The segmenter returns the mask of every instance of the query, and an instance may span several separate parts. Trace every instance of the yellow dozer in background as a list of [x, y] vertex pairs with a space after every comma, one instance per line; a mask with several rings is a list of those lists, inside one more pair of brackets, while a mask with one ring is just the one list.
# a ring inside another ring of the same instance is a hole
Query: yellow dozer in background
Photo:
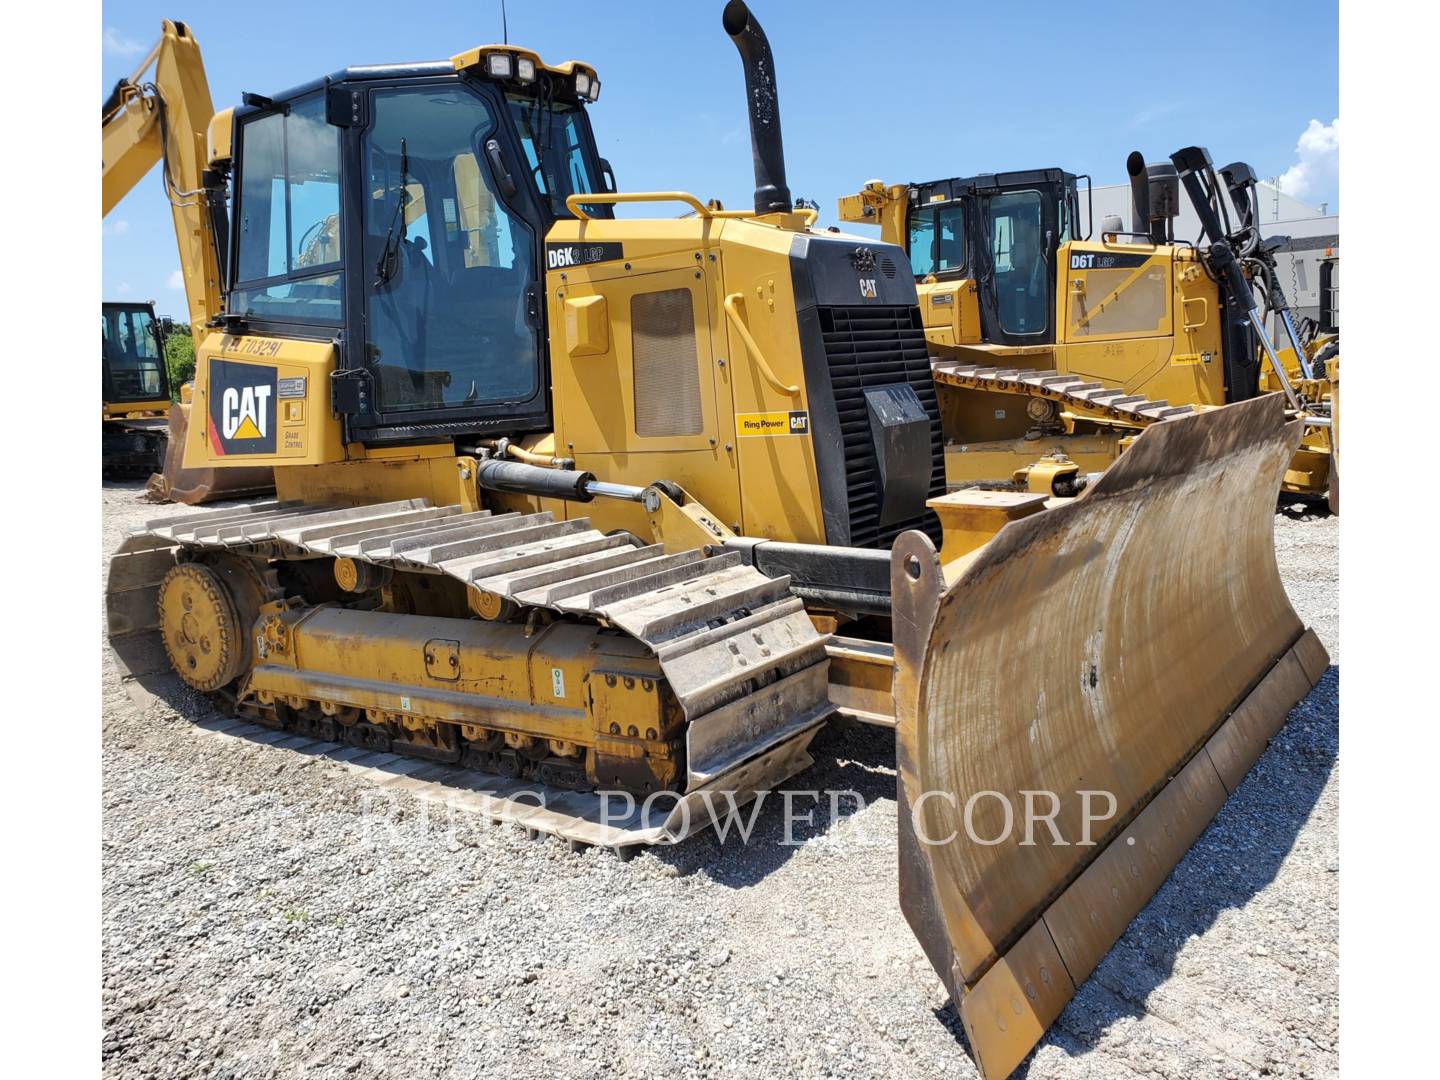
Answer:
[[[838, 202], [841, 220], [878, 226], [883, 240], [904, 247], [917, 284], [946, 434], [948, 478], [952, 485], [1012, 481], [1039, 491], [1070, 491], [1086, 474], [1105, 469], [1145, 425], [1198, 408], [1239, 402], [1269, 391], [1283, 394], [1291, 415], [1305, 417], [1303, 442], [1282, 482], [1285, 492], [1326, 498], [1338, 512], [1338, 333], [1297, 321], [1276, 274], [1276, 254], [1285, 239], [1261, 236], [1254, 170], [1238, 161], [1216, 171], [1205, 149], [1191, 146], [1154, 165], [1135, 152], [1126, 162], [1132, 190], [1132, 231], [1124, 232], [1118, 217], [1101, 223], [1097, 240], [1081, 234], [1082, 210], [1076, 175], [1057, 169], [1039, 169], [897, 185], [873, 181]], [[1204, 232], [1199, 245], [1173, 236], [1183, 186]], [[1267, 317], [1286, 344], [1272, 345]]]
[[[175, 186], [192, 194], [198, 238], [182, 237], [199, 346], [184, 465], [223, 472], [240, 464], [273, 467], [278, 499], [223, 512], [157, 519], [132, 535], [110, 562], [107, 597], [110, 642], [123, 666], [141, 684], [177, 678], [260, 722], [315, 739], [430, 759], [415, 779], [477, 769], [494, 816], [572, 840], [622, 849], [677, 840], [804, 771], [815, 731], [837, 712], [897, 731], [900, 905], [956, 1003], [983, 1075], [1003, 1078], [1025, 1057], [1100, 957], [1166, 876], [1327, 664], [1285, 597], [1271, 544], [1275, 494], [1301, 434], [1276, 395], [1153, 424], [1078, 497], [946, 488], [941, 419], [921, 310], [901, 249], [815, 228], [813, 210], [795, 210], [786, 184], [773, 56], [746, 5], [731, 0], [722, 21], [743, 58], [756, 178], [754, 210], [726, 210], [684, 192], [618, 192], [587, 115], [601, 88], [594, 68], [509, 45], [483, 45], [440, 62], [351, 68], [215, 114], [203, 156], [176, 160]], [[995, 796], [1023, 807], [1040, 791], [1038, 844], [1007, 822]], [[685, 215], [616, 219], [618, 203], [677, 206]], [[188, 28], [167, 21], [164, 36], [195, 50]], [[188, 85], [156, 82], [169, 110]]]

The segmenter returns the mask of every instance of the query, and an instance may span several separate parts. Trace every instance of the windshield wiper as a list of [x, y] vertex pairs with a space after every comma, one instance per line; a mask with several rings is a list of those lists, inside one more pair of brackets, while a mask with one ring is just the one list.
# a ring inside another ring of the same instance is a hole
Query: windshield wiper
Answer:
[[[400, 245], [406, 240], [407, 228], [404, 211], [408, 197], [408, 153], [406, 141], [403, 137], [400, 141], [400, 181], [397, 202], [376, 267], [376, 279], [373, 287], [379, 289], [395, 276], [399, 267]], [[396, 236], [397, 221], [399, 226], [398, 240]]]

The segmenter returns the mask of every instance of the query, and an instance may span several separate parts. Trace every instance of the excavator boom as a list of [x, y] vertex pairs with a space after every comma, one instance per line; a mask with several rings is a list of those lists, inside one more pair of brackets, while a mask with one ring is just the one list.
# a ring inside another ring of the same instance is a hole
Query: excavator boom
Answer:
[[[160, 38], [130, 76], [120, 81], [102, 107], [102, 215], [107, 215], [159, 162], [166, 196], [170, 203], [192, 336], [198, 349], [210, 324], [222, 309], [221, 267], [225, 205], [224, 184], [214, 182], [207, 142], [214, 109], [199, 45], [185, 23], [165, 19]], [[261, 493], [274, 489], [270, 468], [182, 469], [189, 403], [171, 406], [163, 470], [151, 478], [150, 491], [159, 497], [194, 504], [220, 498]]]

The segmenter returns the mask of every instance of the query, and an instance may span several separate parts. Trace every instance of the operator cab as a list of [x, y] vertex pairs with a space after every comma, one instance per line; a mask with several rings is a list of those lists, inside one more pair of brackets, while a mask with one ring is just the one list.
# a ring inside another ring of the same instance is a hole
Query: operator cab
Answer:
[[[347, 441], [377, 444], [469, 435], [503, 424], [507, 434], [546, 430], [550, 425], [543, 296], [544, 236], [555, 219], [573, 216], [565, 204], [569, 195], [615, 190], [609, 167], [598, 155], [584, 106], [598, 99], [599, 81], [592, 68], [572, 62], [552, 68], [524, 49], [488, 45], [441, 63], [351, 68], [271, 99], [249, 94], [234, 116], [231, 222], [225, 323], [230, 330], [337, 342], [340, 354], [333, 395]], [[591, 217], [612, 217], [610, 205], [586, 206]]]
[[983, 340], [1008, 345], [1053, 344], [1057, 248], [1075, 237], [1079, 215], [1077, 176], [1056, 168], [951, 179], [910, 186], [907, 219], [907, 249], [917, 281], [933, 276], [938, 281], [970, 278], [977, 284]]
[[106, 405], [162, 401], [169, 402], [170, 392], [164, 354], [164, 330], [160, 321], [156, 319], [152, 305], [147, 303], [107, 303], [102, 303], [102, 400]]

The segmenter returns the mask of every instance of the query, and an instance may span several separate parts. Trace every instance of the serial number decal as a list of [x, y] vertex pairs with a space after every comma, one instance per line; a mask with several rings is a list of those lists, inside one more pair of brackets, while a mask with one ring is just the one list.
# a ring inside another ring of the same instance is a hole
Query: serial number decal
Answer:
[[809, 433], [809, 420], [808, 411], [780, 411], [736, 414], [736, 425], [737, 435], [742, 436], [804, 435]]
[[277, 397], [281, 399], [294, 398], [302, 398], [306, 397], [307, 381], [306, 377], [289, 377], [279, 379], [277, 383]]
[[603, 243], [546, 243], [546, 259], [547, 269], [554, 270], [600, 262], [623, 259], [623, 245], [619, 243], [607, 242]]
[[258, 337], [247, 337], [227, 335], [222, 340], [221, 347], [222, 351], [263, 357], [277, 356], [283, 342], [279, 339]]

